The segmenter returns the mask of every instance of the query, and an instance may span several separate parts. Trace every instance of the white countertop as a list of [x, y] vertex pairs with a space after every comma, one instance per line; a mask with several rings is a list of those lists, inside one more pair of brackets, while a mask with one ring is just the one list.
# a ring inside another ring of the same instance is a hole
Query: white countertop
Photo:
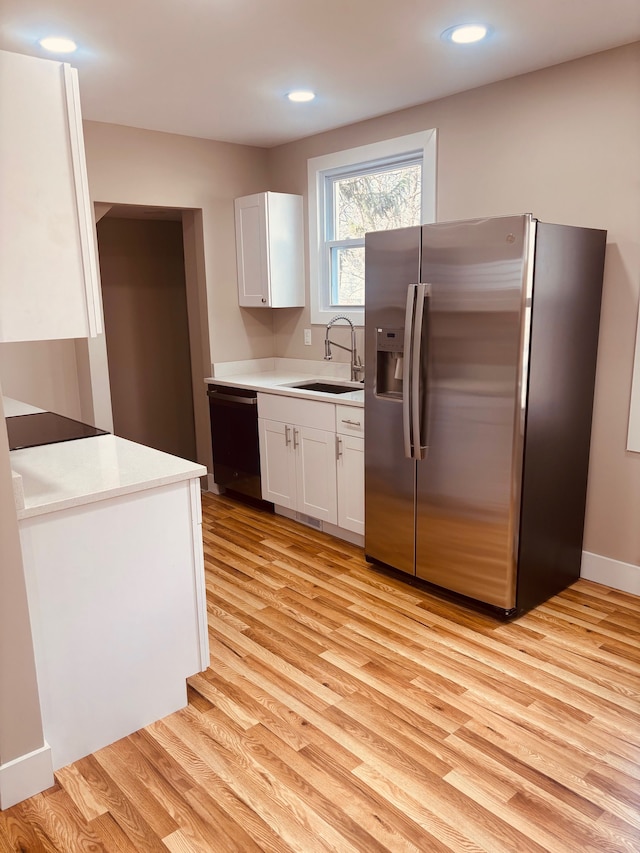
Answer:
[[203, 466], [112, 435], [104, 435], [10, 451], [11, 470], [21, 478], [21, 491], [24, 503], [23, 507], [17, 506], [17, 519], [22, 519], [198, 477], [206, 475], [207, 469]]
[[[308, 369], [302, 360], [297, 360], [294, 366], [279, 366], [278, 362], [295, 361], [284, 359], [264, 360], [275, 363], [274, 369], [246, 369], [237, 373], [218, 375], [206, 378], [204, 382], [233, 387], [237, 387], [269, 393], [360, 407], [364, 407], [364, 390], [361, 383], [351, 383], [345, 376], [336, 375], [337, 371], [346, 365], [333, 365], [325, 367], [324, 363], [308, 362]], [[357, 385], [355, 389], [344, 393], [336, 394], [289, 387], [293, 383], [316, 380], [338, 384]]]

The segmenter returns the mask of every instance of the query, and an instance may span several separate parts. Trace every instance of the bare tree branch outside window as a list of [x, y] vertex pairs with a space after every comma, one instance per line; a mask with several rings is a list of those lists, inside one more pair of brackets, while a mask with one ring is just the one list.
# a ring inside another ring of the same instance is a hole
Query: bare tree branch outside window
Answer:
[[362, 243], [365, 233], [419, 224], [421, 217], [421, 168], [418, 164], [402, 166], [333, 180], [334, 222], [334, 241], [359, 240], [359, 245], [342, 245], [333, 247], [332, 267], [336, 276], [332, 289], [335, 305], [364, 305], [364, 247]]

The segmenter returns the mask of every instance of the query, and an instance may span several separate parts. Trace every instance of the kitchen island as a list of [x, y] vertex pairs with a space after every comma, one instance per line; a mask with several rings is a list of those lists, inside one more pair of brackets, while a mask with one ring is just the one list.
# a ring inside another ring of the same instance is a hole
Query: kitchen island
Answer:
[[199, 478], [207, 473], [205, 467], [111, 435], [103, 435], [12, 451], [11, 458], [45, 737], [51, 747], [54, 770], [70, 763], [186, 705], [186, 678], [209, 666]]

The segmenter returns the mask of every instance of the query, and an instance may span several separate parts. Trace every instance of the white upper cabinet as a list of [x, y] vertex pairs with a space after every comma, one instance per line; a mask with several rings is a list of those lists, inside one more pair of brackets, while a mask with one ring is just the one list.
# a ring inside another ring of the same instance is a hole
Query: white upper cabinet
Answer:
[[235, 199], [235, 215], [239, 305], [245, 307], [300, 307], [304, 305], [303, 209], [302, 196], [270, 192], [266, 192]]
[[64, 63], [0, 51], [0, 97], [2, 129], [0, 137], [0, 341], [40, 340], [94, 336], [102, 331], [94, 224], [88, 188], [77, 75], [76, 70]]

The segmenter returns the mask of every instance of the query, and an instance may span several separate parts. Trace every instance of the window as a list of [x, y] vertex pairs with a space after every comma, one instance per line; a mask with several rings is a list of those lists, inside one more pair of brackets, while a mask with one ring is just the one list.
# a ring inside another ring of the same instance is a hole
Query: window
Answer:
[[310, 248], [311, 323], [325, 324], [337, 313], [346, 314], [357, 326], [364, 323], [364, 236], [366, 232], [421, 224], [435, 220], [435, 131], [429, 131], [308, 160], [310, 213]]

